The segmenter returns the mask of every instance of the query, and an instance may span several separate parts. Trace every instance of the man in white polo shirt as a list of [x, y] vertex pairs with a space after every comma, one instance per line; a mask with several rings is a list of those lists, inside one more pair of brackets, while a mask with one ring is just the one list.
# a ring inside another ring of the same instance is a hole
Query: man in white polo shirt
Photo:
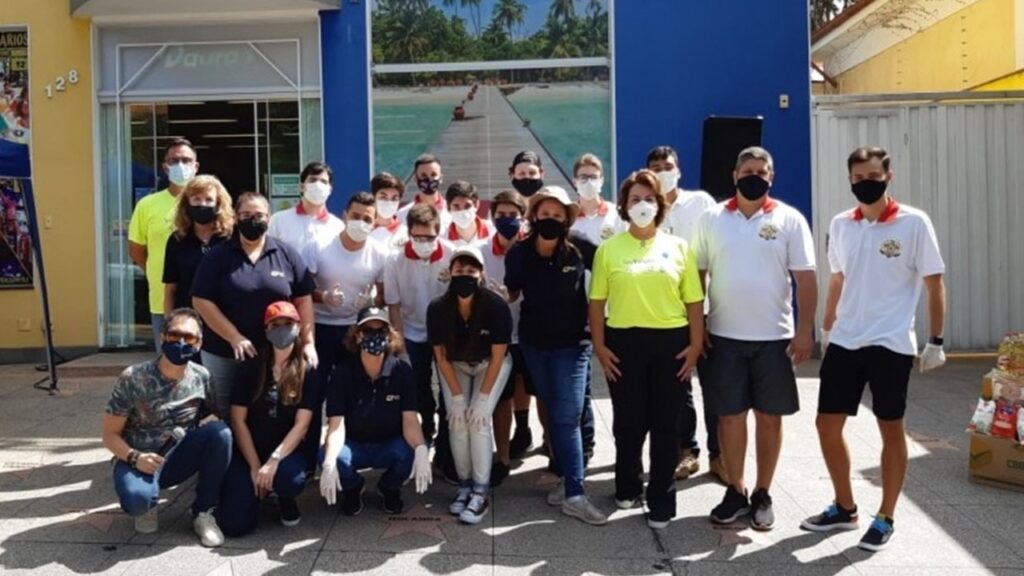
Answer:
[[293, 208], [275, 213], [270, 219], [268, 235], [289, 244], [300, 254], [305, 254], [308, 246], [315, 243], [324, 243], [338, 236], [344, 229], [344, 224], [340, 219], [329, 213], [326, 203], [332, 191], [332, 171], [327, 164], [320, 162], [312, 162], [303, 169], [300, 175], [302, 197], [299, 203]]
[[859, 206], [836, 215], [830, 225], [828, 253], [831, 272], [822, 336], [824, 358], [821, 368], [817, 425], [821, 447], [835, 490], [834, 503], [821, 514], [803, 521], [802, 527], [811, 531], [852, 530], [859, 526], [850, 477], [850, 456], [842, 434], [847, 417], [856, 415], [865, 385], [869, 386], [883, 445], [881, 458], [882, 500], [879, 511], [858, 547], [872, 552], [886, 548], [893, 534], [893, 513], [904, 481], [908, 463], [904, 421], [908, 383], [917, 349], [913, 318], [923, 286], [928, 289], [929, 339], [919, 360], [922, 372], [945, 364], [942, 339], [945, 307], [944, 264], [932, 224], [925, 212], [896, 202], [888, 192], [893, 177], [888, 154], [882, 148], [857, 148], [848, 159], [849, 181]]
[[[699, 221], [693, 247], [701, 274], [709, 276], [708, 359], [700, 369], [707, 397], [719, 419], [719, 439], [730, 483], [723, 501], [710, 512], [713, 523], [728, 524], [749, 513], [752, 528], [769, 531], [775, 525], [770, 489], [782, 443], [782, 417], [799, 411], [794, 365], [809, 359], [813, 346], [813, 326], [817, 295], [813, 241], [805, 218], [800, 212], [768, 195], [774, 176], [772, 156], [761, 147], [751, 147], [740, 152], [733, 175], [737, 193], [735, 197], [706, 211]], [[756, 432], [757, 479], [753, 494], [748, 498], [744, 476], [744, 464], [747, 445], [747, 417], [751, 408], [755, 414]], [[796, 281], [799, 312], [799, 326], [794, 321], [791, 278]]]
[[448, 210], [444, 196], [441, 192], [443, 177], [442, 167], [439, 159], [431, 153], [425, 153], [416, 158], [414, 162], [414, 177], [418, 191], [415, 195], [413, 201], [400, 209], [397, 216], [401, 222], [406, 222], [409, 212], [413, 206], [421, 204], [431, 205], [437, 210], [441, 231], [446, 231], [451, 223], [451, 214]]

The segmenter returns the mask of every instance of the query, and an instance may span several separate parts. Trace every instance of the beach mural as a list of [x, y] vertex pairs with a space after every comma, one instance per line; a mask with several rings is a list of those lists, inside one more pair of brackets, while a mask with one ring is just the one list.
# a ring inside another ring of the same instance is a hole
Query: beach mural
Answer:
[[611, 97], [607, 0], [375, 0], [372, 9], [374, 166], [376, 171], [388, 171], [408, 180], [415, 157], [427, 150], [438, 155], [444, 164], [445, 180], [465, 179], [475, 183], [485, 199], [509, 187], [508, 168], [514, 154], [523, 149], [536, 149], [545, 164], [545, 182], [569, 188], [573, 161], [584, 152], [594, 152], [606, 162], [606, 195], [612, 187], [611, 150]]

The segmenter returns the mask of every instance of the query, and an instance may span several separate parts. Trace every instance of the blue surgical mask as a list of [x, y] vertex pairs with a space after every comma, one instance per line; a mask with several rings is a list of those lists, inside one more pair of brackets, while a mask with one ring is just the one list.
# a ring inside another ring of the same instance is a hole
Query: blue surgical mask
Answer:
[[162, 352], [169, 362], [176, 366], [181, 366], [187, 364], [192, 357], [198, 352], [198, 348], [186, 344], [182, 341], [164, 341], [161, 347]]
[[499, 217], [494, 220], [494, 224], [498, 234], [507, 239], [512, 239], [518, 235], [522, 226], [522, 220], [516, 217]]

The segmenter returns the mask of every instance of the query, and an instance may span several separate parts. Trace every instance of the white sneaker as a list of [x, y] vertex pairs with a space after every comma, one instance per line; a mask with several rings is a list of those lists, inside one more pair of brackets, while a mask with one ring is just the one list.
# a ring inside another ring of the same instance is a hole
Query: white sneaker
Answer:
[[159, 527], [157, 508], [154, 507], [142, 515], [134, 518], [134, 527], [136, 532], [142, 534], [151, 534], [157, 532]]
[[606, 524], [608, 520], [606, 515], [594, 506], [586, 496], [579, 496], [564, 501], [561, 508], [563, 513], [571, 517], [576, 518], [590, 525], [598, 526]]
[[615, 499], [615, 503], [617, 508], [621, 510], [627, 510], [635, 508], [642, 504], [642, 499], [638, 497], [636, 498], [623, 500]]
[[546, 499], [548, 505], [553, 506], [562, 506], [565, 500], [565, 489], [563, 480], [559, 480], [555, 486], [548, 493]]
[[199, 536], [201, 543], [204, 547], [220, 547], [224, 542], [224, 537], [216, 522], [212, 509], [204, 512], [200, 512], [193, 520], [193, 526], [195, 533]]

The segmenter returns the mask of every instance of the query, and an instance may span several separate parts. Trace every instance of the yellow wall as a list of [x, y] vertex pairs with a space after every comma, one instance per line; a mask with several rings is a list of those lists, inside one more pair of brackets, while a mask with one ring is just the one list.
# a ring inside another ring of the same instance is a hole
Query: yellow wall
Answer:
[[1015, 0], [981, 0], [886, 50], [839, 76], [840, 92], [845, 94], [950, 91], [965, 90], [1017, 71], [1016, 58], [1014, 20]]
[[[55, 342], [59, 346], [97, 346], [96, 255], [94, 236], [95, 217], [93, 175], [91, 42], [89, 21], [71, 20], [68, 0], [4, 1], [0, 16], [0, 26], [27, 25], [29, 33], [29, 67], [33, 184], [39, 215]], [[41, 299], [37, 279], [36, 290], [0, 290], [0, 349], [43, 347]], [[66, 77], [72, 68], [78, 71], [80, 81], [47, 99], [44, 87], [62, 75]], [[31, 321], [29, 331], [19, 331], [18, 320], [27, 318]], [[43, 225], [47, 218], [52, 218], [52, 228]]]
[[1012, 74], [974, 88], [978, 91], [1019, 91], [1024, 90], [1024, 70]]

